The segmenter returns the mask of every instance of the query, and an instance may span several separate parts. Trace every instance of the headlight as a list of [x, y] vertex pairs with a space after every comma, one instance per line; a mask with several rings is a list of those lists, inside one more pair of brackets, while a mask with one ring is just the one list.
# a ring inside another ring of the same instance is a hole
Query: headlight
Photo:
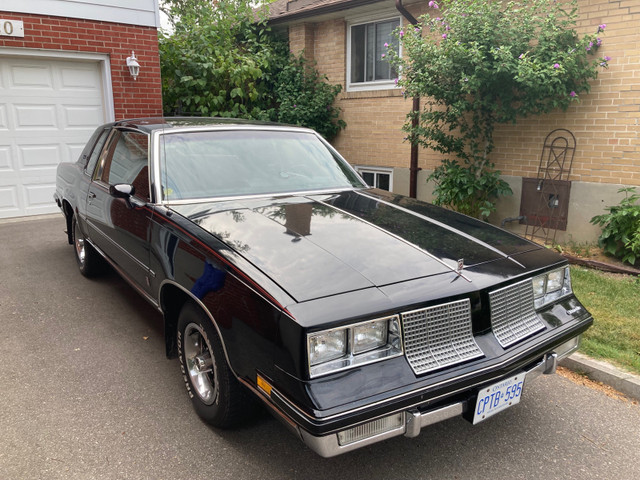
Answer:
[[353, 345], [352, 352], [356, 354], [375, 349], [386, 345], [387, 341], [388, 325], [386, 320], [376, 321], [357, 326], [353, 328]]
[[332, 360], [344, 356], [347, 351], [347, 345], [346, 330], [336, 330], [314, 335], [309, 337], [309, 355], [310, 365], [314, 365]]
[[565, 296], [572, 292], [569, 267], [554, 270], [545, 274], [532, 278], [534, 297], [535, 308], [540, 308], [547, 304]]
[[403, 354], [401, 337], [400, 321], [398, 315], [392, 316], [329, 330], [308, 334], [307, 338], [308, 358], [310, 376], [314, 377], [357, 366], [397, 356]]

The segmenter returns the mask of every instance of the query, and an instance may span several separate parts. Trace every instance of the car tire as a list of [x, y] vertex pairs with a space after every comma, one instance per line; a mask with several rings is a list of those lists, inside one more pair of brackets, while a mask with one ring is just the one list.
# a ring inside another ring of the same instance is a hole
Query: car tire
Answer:
[[101, 272], [103, 265], [103, 259], [93, 247], [86, 239], [79, 226], [77, 218], [75, 214], [72, 221], [73, 229], [73, 242], [75, 257], [81, 274], [87, 277], [91, 277], [95, 276]]
[[192, 302], [187, 302], [182, 309], [178, 320], [177, 343], [181, 371], [186, 389], [196, 412], [206, 423], [218, 428], [229, 428], [237, 425], [251, 416], [255, 409], [255, 402], [246, 389], [237, 380], [227, 363], [221, 341], [210, 319], [201, 308]]

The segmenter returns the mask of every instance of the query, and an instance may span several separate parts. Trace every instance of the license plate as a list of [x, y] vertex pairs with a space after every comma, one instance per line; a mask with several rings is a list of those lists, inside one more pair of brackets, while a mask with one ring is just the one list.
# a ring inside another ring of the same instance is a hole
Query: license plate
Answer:
[[472, 424], [476, 424], [518, 403], [521, 397], [523, 384], [526, 374], [522, 373], [513, 377], [502, 380], [479, 391]]

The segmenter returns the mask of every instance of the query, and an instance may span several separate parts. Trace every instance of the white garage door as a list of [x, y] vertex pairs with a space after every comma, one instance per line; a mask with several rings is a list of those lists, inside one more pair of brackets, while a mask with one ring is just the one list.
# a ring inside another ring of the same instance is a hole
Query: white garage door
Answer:
[[52, 213], [58, 211], [53, 200], [57, 164], [64, 161], [76, 161], [85, 143], [98, 125], [105, 123], [103, 86], [99, 62], [82, 62], [36, 58], [19, 58], [0, 55], [0, 218]]

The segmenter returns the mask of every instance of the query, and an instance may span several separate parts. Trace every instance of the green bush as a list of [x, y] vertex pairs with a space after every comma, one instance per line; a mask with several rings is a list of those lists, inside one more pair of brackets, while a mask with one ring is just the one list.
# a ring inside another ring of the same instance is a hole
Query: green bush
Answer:
[[605, 208], [609, 213], [595, 216], [589, 221], [594, 224], [602, 227], [602, 232], [599, 238], [599, 244], [604, 250], [625, 262], [635, 265], [636, 261], [640, 259], [640, 194], [635, 192], [635, 187], [621, 188], [617, 193], [624, 193], [625, 197], [617, 205]]
[[[480, 209], [471, 208], [485, 217], [491, 209], [496, 195], [511, 193], [507, 185], [493, 182], [499, 175], [490, 159], [494, 146], [493, 132], [497, 124], [516, 123], [517, 118], [546, 113], [558, 108], [565, 109], [590, 89], [590, 82], [610, 59], [593, 57], [603, 41], [597, 35], [606, 28], [605, 24], [599, 25], [595, 33], [580, 37], [575, 30], [577, 15], [577, 1], [537, 0], [440, 0], [429, 2], [430, 14], [420, 17], [420, 25], [403, 27], [397, 34], [402, 46], [402, 58], [391, 48], [387, 54], [401, 75], [397, 83], [408, 97], [423, 97], [423, 110], [410, 114], [404, 127], [410, 142], [457, 159], [454, 165], [445, 162], [430, 178], [437, 181], [436, 201], [463, 211], [480, 202], [484, 207]], [[460, 178], [462, 167], [470, 170], [463, 185], [456, 179], [446, 179], [447, 174]], [[492, 193], [486, 195], [478, 189], [488, 187]]]
[[207, 0], [166, 0], [163, 7], [173, 23], [173, 31], [169, 33], [161, 32], [159, 38], [163, 93], [164, 112], [169, 115], [178, 114], [243, 118], [284, 122], [312, 128], [330, 139], [346, 126], [334, 101], [341, 89], [341, 85], [330, 85], [314, 66], [289, 51], [287, 40], [271, 31], [264, 17], [255, 13], [251, 0], [227, 0], [214, 3]]

